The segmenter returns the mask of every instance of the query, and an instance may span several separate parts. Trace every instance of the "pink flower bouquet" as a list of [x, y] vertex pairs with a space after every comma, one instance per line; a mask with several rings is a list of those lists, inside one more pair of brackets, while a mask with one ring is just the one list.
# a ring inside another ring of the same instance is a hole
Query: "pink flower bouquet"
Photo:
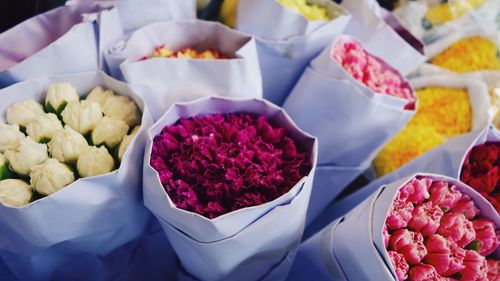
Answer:
[[[256, 99], [236, 100], [212, 97], [176, 105], [170, 108], [149, 131], [150, 140], [146, 149], [144, 168], [144, 203], [159, 219], [173, 247], [187, 272], [203, 280], [219, 280], [223, 278], [229, 280], [238, 274], [238, 280], [259, 279], [293, 249], [302, 236], [316, 159], [316, 140], [297, 128], [282, 109], [265, 101]], [[245, 262], [271, 249], [277, 253], [261, 260], [258, 268]], [[226, 256], [228, 252], [232, 252], [231, 257]]]

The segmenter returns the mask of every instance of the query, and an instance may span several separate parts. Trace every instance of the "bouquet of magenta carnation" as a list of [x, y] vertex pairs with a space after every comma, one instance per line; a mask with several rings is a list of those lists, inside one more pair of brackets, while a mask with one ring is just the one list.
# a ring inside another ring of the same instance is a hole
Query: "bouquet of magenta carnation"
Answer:
[[230, 280], [236, 276], [249, 280], [260, 279], [293, 250], [301, 240], [316, 161], [316, 140], [298, 129], [282, 109], [262, 100], [235, 100], [211, 97], [173, 106], [150, 130], [144, 163], [144, 198], [146, 206], [157, 216], [182, 264], [188, 273], [203, 280]]

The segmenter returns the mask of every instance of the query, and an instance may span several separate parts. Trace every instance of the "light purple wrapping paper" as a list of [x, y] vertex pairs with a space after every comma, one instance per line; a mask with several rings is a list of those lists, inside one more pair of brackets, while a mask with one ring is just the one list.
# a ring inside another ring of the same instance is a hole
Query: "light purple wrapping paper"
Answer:
[[151, 216], [143, 204], [141, 190], [141, 167], [147, 128], [151, 126], [152, 119], [142, 100], [125, 84], [113, 79], [102, 72], [88, 72], [74, 75], [56, 76], [23, 82], [1, 90], [0, 120], [5, 121], [5, 109], [15, 102], [26, 99], [34, 99], [43, 102], [48, 85], [55, 82], [69, 82], [76, 88], [79, 95], [86, 95], [94, 86], [99, 85], [107, 87], [122, 95], [130, 96], [143, 112], [141, 128], [129, 147], [118, 170], [104, 175], [78, 180], [58, 192], [20, 208], [9, 208], [0, 204], [0, 254], [11, 271], [21, 280], [45, 280], [53, 278], [61, 280], [75, 280], [99, 278], [108, 279], [113, 277], [116, 272], [108, 272], [107, 264], [112, 261], [100, 261], [100, 257], [112, 254], [115, 250], [126, 251], [118, 248], [131, 241], [139, 238]]
[[[314, 168], [316, 164], [317, 141], [296, 127], [283, 110], [266, 101], [257, 99], [231, 99], [214, 97], [200, 99], [189, 103], [179, 103], [170, 108], [160, 120], [150, 129], [144, 162], [144, 176], [143, 183], [145, 204], [159, 219], [182, 264], [189, 273], [203, 280], [255, 280], [262, 277], [281, 261], [300, 242], [304, 228], [305, 216], [313, 181]], [[199, 215], [176, 208], [164, 190], [157, 173], [149, 164], [153, 137], [159, 133], [165, 126], [175, 123], [179, 118], [199, 115], [230, 112], [245, 112], [265, 114], [285, 128], [310, 154], [313, 167], [309, 175], [305, 177], [286, 194], [275, 200], [262, 205], [241, 209], [210, 220]]]
[[[0, 34], [0, 88], [10, 85], [16, 82], [57, 74], [65, 74], [102, 69], [103, 65], [101, 56], [105, 48], [122, 36], [122, 30], [116, 9], [106, 9], [94, 3], [60, 7], [27, 20], [12, 28]], [[84, 18], [82, 14], [88, 14]]]
[[[500, 216], [489, 202], [477, 192], [470, 187], [452, 178], [433, 174], [418, 173], [386, 185], [379, 186], [373, 194], [343, 217], [338, 219], [304, 242], [300, 247], [292, 269], [287, 280], [302, 280], [305, 275], [311, 280], [397, 280], [386, 251], [382, 231], [390, 207], [400, 188], [412, 178], [418, 175], [428, 176], [435, 180], [443, 180], [451, 183], [456, 186], [458, 190], [470, 196], [481, 212], [481, 216], [491, 220], [500, 227]], [[500, 252], [497, 248], [496, 257]]]

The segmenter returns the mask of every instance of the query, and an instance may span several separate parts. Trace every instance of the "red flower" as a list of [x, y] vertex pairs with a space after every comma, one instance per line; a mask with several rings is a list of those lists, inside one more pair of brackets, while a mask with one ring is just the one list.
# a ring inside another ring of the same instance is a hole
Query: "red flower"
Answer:
[[461, 180], [478, 191], [483, 194], [487, 194], [493, 197], [495, 196], [493, 193], [497, 192], [500, 187], [500, 170], [499, 166], [500, 156], [500, 143], [484, 143], [486, 144], [479, 145], [473, 148], [470, 152], [462, 167], [461, 176]]
[[465, 250], [458, 246], [453, 240], [449, 239], [437, 234], [435, 234], [428, 239], [425, 243], [428, 253], [424, 260], [427, 263], [433, 266], [440, 275], [445, 276], [450, 276], [460, 271], [464, 268], [463, 261], [465, 257]]
[[500, 242], [500, 234], [497, 229], [495, 224], [487, 219], [482, 218], [472, 221], [476, 234], [476, 239], [467, 247], [479, 252], [482, 256], [487, 256], [494, 252], [497, 248]]
[[480, 255], [475, 251], [467, 250], [465, 255], [464, 264], [465, 268], [459, 272], [458, 276], [460, 276], [459, 280], [476, 281], [480, 281], [487, 280], [488, 268], [487, 262], [485, 257]]
[[410, 269], [409, 274], [409, 280], [416, 281], [441, 281], [443, 280], [439, 274], [438, 274], [433, 266], [426, 264], [418, 264]]
[[395, 230], [403, 228], [407, 226], [412, 216], [412, 211], [413, 213], [414, 208], [413, 204], [402, 199], [398, 197], [393, 202], [390, 208], [389, 213], [386, 219], [386, 224], [390, 230]]
[[412, 232], [406, 229], [400, 229], [395, 232], [390, 238], [389, 243], [389, 249], [393, 250], [403, 255], [408, 263], [408, 264], [412, 265], [420, 263], [422, 259], [426, 256], [427, 252], [423, 242], [423, 238], [421, 234], [416, 232]]
[[438, 181], [432, 183], [430, 190], [430, 196], [429, 201], [433, 202], [434, 205], [438, 206], [445, 212], [453, 208], [456, 203], [461, 199], [462, 193], [456, 190], [455, 186], [449, 187], [449, 183]]
[[409, 266], [405, 259], [404, 260], [404, 256], [396, 252], [392, 251], [388, 251], [388, 255], [390, 259], [392, 265], [399, 281], [403, 281], [407, 279], [408, 276]]
[[302, 178], [309, 173], [311, 166], [308, 155], [302, 151], [288, 135], [284, 128], [271, 125], [266, 116], [257, 116], [249, 114], [220, 114], [181, 119], [175, 124], [164, 128], [154, 139], [150, 164], [158, 172], [161, 182], [170, 198], [178, 208], [194, 212], [211, 219], [238, 209], [262, 204], [274, 200], [287, 192]]
[[470, 220], [474, 219], [476, 216], [480, 214], [480, 211], [475, 205], [468, 195], [462, 193], [462, 197], [460, 199], [450, 211], [451, 212], [460, 213], [464, 214], [465, 217]]
[[440, 224], [441, 219], [443, 216], [443, 211], [438, 207], [433, 205], [432, 202], [428, 202], [416, 206], [413, 212], [412, 217], [407, 227], [412, 230], [420, 233], [426, 238], [434, 234], [437, 230]]
[[460, 247], [464, 247], [474, 240], [476, 235], [472, 222], [467, 219], [462, 213], [448, 213], [443, 216], [441, 223], [438, 229], [437, 233], [456, 242]]

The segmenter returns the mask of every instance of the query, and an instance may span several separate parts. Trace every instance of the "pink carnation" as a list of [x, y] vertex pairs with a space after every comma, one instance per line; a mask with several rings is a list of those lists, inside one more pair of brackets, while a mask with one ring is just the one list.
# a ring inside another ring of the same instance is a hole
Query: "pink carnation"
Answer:
[[496, 280], [500, 280], [500, 261], [493, 259], [487, 259], [488, 271], [488, 280], [492, 280], [490, 281]]
[[429, 190], [432, 183], [432, 179], [427, 177], [422, 177], [418, 178], [414, 178], [400, 189], [400, 192], [404, 198], [408, 201], [417, 204], [421, 203], [430, 197]]
[[409, 100], [404, 109], [414, 109], [416, 100], [414, 92], [397, 71], [390, 68], [382, 61], [374, 57], [364, 50], [362, 46], [357, 42], [353, 40], [339, 42], [333, 47], [332, 54], [332, 58], [338, 63], [355, 79], [359, 81], [375, 93], [380, 93]]
[[440, 225], [441, 218], [443, 217], [443, 211], [438, 207], [433, 205], [432, 202], [428, 202], [416, 206], [413, 212], [411, 220], [409, 221], [408, 228], [412, 230], [420, 233], [426, 238], [434, 234], [437, 230]]
[[419, 264], [412, 267], [409, 272], [409, 280], [416, 281], [443, 281], [443, 280], [439, 274], [438, 274], [433, 266], [426, 264]]
[[462, 193], [462, 197], [460, 199], [454, 206], [450, 211], [451, 212], [460, 213], [464, 214], [467, 219], [471, 220], [475, 218], [476, 216], [480, 214], [480, 210], [476, 207], [474, 202], [472, 201], [468, 195]]
[[311, 166], [308, 154], [302, 151], [288, 135], [286, 129], [271, 124], [267, 117], [241, 113], [234, 114], [221, 114], [201, 116], [187, 119], [180, 119], [176, 124], [166, 127], [154, 139], [150, 164], [158, 172], [161, 182], [169, 196], [178, 208], [194, 212], [209, 218], [213, 218], [238, 209], [262, 204], [273, 200], [288, 192], [299, 180], [309, 173]]
[[404, 257], [404, 256], [394, 251], [388, 251], [388, 255], [390, 259], [392, 265], [397, 276], [399, 281], [403, 281], [407, 279], [408, 276], [409, 266]]
[[462, 213], [448, 213], [443, 216], [437, 233], [456, 242], [460, 247], [464, 247], [474, 240], [476, 235], [472, 222], [467, 219]]
[[387, 226], [388, 225], [384, 224], [383, 231], [384, 244], [386, 248], [388, 247], [390, 236], [388, 232]]
[[488, 265], [485, 257], [480, 255], [475, 251], [467, 250], [465, 255], [464, 264], [465, 268], [459, 272], [458, 276], [460, 277], [459, 280], [476, 281], [480, 281], [487, 280], [488, 270]]
[[425, 243], [428, 253], [424, 260], [427, 263], [433, 266], [440, 275], [445, 276], [450, 276], [460, 271], [465, 267], [463, 263], [465, 256], [465, 250], [458, 246], [453, 240], [444, 237], [437, 234], [430, 237]]
[[496, 227], [494, 223], [487, 219], [482, 218], [472, 221], [474, 229], [476, 234], [476, 238], [468, 248], [476, 250], [483, 256], [487, 256], [494, 252], [497, 248], [500, 242], [500, 234]]
[[390, 238], [389, 243], [389, 249], [393, 250], [403, 255], [408, 263], [408, 264], [412, 265], [420, 263], [427, 253], [426, 249], [423, 242], [424, 240], [421, 234], [416, 232], [412, 232], [406, 229], [400, 229], [393, 234]]
[[398, 197], [393, 202], [389, 210], [389, 214], [386, 219], [386, 224], [390, 230], [395, 230], [405, 228], [410, 220], [411, 219], [414, 208], [413, 204], [402, 199]]
[[462, 195], [461, 191], [456, 190], [455, 186], [449, 187], [448, 183], [440, 181], [436, 181], [431, 185], [430, 192], [430, 196], [429, 201], [431, 201], [434, 205], [438, 206], [445, 212], [453, 208], [455, 204], [459, 201]]

